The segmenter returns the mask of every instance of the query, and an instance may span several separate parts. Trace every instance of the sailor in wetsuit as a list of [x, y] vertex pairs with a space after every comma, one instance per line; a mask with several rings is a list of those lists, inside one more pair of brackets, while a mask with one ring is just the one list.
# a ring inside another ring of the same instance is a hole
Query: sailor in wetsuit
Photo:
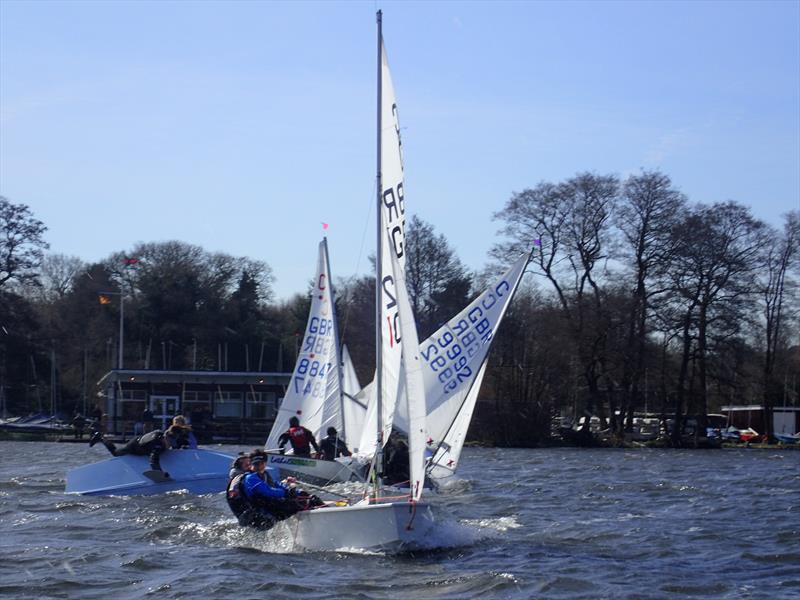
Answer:
[[167, 440], [162, 430], [155, 430], [141, 436], [133, 438], [120, 448], [117, 448], [113, 442], [105, 440], [101, 432], [95, 432], [92, 436], [89, 443], [90, 447], [94, 446], [97, 442], [102, 442], [112, 455], [116, 457], [130, 454], [134, 455], [149, 456], [150, 465], [151, 469], [162, 472], [165, 477], [169, 477], [168, 473], [162, 471], [160, 464], [160, 455], [167, 447]]
[[173, 418], [172, 425], [165, 431], [170, 448], [175, 449], [197, 449], [197, 441], [191, 429], [191, 426], [186, 423], [186, 419], [181, 415], [177, 415]]
[[265, 529], [269, 529], [278, 521], [288, 518], [300, 510], [301, 506], [294, 500], [297, 494], [295, 490], [279, 482], [274, 481], [266, 471], [266, 461], [264, 455], [258, 455], [251, 458], [252, 468], [251, 472], [242, 477], [240, 485], [240, 492], [247, 504], [244, 511], [237, 516], [241, 525], [247, 525]]
[[384, 483], [388, 485], [408, 484], [410, 478], [409, 467], [409, 453], [407, 441], [394, 431], [390, 435], [384, 450]]
[[231, 480], [238, 475], [247, 473], [250, 471], [251, 461], [251, 455], [248, 453], [240, 452], [236, 459], [232, 463], [229, 472], [229, 480]]
[[244, 477], [251, 472], [251, 455], [246, 453], [241, 453], [234, 461], [229, 472], [229, 481], [226, 490], [226, 499], [230, 509], [243, 526], [249, 523], [243, 522], [242, 515], [251, 507], [244, 494], [243, 483]]
[[279, 448], [282, 455], [285, 451], [284, 447], [288, 441], [292, 445], [294, 456], [307, 457], [311, 457], [311, 451], [310, 446], [313, 446], [316, 452], [319, 453], [320, 449], [316, 442], [313, 433], [306, 428], [301, 426], [297, 417], [293, 416], [289, 420], [290, 428], [279, 437]]
[[320, 447], [323, 460], [331, 461], [341, 456], [351, 456], [351, 453], [343, 439], [338, 436], [337, 430], [333, 427], [329, 427], [327, 430], [327, 437], [320, 442]]
[[266, 456], [258, 454], [252, 457], [251, 472], [238, 474], [230, 480], [227, 489], [226, 498], [230, 508], [242, 526], [250, 526], [262, 529], [269, 529], [279, 521], [288, 518], [301, 510], [305, 510], [325, 505], [322, 501], [317, 497], [283, 483], [275, 482], [266, 470]]

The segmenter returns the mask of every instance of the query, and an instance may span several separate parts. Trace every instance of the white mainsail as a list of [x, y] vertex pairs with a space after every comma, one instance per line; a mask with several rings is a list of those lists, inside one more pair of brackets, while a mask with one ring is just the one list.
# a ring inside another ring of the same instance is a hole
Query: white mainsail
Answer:
[[333, 299], [327, 252], [327, 240], [323, 239], [319, 246], [319, 255], [308, 322], [288, 390], [279, 409], [265, 446], [268, 450], [276, 448], [280, 435], [289, 427], [289, 419], [296, 415], [303, 425], [318, 437], [330, 426], [343, 430], [341, 385], [340, 380], [340, 365]]
[[[396, 100], [385, 48], [381, 39], [381, 104], [380, 191], [381, 205], [379, 231], [389, 233], [380, 236], [381, 252], [381, 264], [377, 266], [379, 270], [381, 346], [381, 363], [378, 367], [381, 372], [381, 428], [384, 445], [392, 428], [396, 401], [400, 393], [402, 378], [400, 373], [402, 352], [402, 333], [399, 320], [396, 285], [391, 262], [395, 259], [403, 270], [405, 263], [405, 216], [402, 150]], [[373, 397], [376, 391], [374, 387], [368, 401], [368, 408], [358, 453], [370, 457], [377, 450], [378, 428], [377, 403]]]
[[425, 470], [425, 449], [426, 445], [425, 428], [426, 418], [425, 391], [419, 349], [418, 337], [413, 313], [408, 296], [403, 269], [395, 257], [392, 262], [399, 314], [399, 322], [403, 339], [403, 365], [405, 388], [406, 409], [408, 417], [408, 434], [410, 487], [412, 499], [417, 501], [420, 497], [424, 486]]

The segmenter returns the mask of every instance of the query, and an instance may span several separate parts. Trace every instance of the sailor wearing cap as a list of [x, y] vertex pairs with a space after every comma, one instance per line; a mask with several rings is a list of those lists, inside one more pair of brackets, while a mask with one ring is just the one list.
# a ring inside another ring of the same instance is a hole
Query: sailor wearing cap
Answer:
[[[237, 515], [240, 524], [269, 529], [278, 521], [289, 517], [297, 512], [300, 508], [293, 499], [295, 495], [294, 490], [272, 479], [266, 471], [266, 457], [262, 454], [254, 454], [250, 456], [251, 472], [234, 478], [231, 483], [238, 479], [236, 490], [247, 507]], [[236, 515], [239, 504], [230, 507]], [[229, 505], [231, 505], [231, 485], [229, 485]]]

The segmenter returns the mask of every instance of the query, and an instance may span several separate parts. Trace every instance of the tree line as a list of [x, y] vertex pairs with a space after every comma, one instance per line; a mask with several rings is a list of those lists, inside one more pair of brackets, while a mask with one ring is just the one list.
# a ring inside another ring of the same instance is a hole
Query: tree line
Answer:
[[[763, 404], [768, 410], [793, 396], [800, 364], [797, 283], [800, 272], [800, 211], [790, 212], [778, 229], [755, 218], [747, 207], [735, 202], [692, 204], [663, 173], [645, 171], [622, 180], [616, 176], [581, 173], [562, 182], [544, 182], [514, 194], [495, 216], [499, 229], [490, 264], [479, 272], [467, 270], [444, 235], [415, 215], [406, 226], [407, 284], [420, 335], [426, 338], [482, 291], [486, 282], [519, 254], [533, 250], [528, 272], [495, 340], [471, 436], [500, 444], [532, 445], [548, 437], [557, 415], [596, 416], [617, 435], [631, 428], [635, 413], [644, 411], [673, 416], [679, 425], [691, 414], [702, 428], [705, 417], [725, 403]], [[209, 251], [180, 241], [138, 244], [90, 265], [77, 258], [47, 252], [46, 227], [26, 206], [0, 197], [0, 392], [9, 413], [59, 409], [66, 411], [94, 404], [95, 383], [106, 371], [119, 365], [118, 345], [120, 310], [124, 310], [124, 367], [174, 370], [291, 371], [310, 303], [309, 291], [284, 301], [274, 300], [272, 271], [266, 262]], [[374, 365], [374, 279], [369, 275], [334, 279], [342, 342], [347, 344], [362, 383], [372, 380]], [[672, 443], [681, 445], [681, 426], [672, 429]]]

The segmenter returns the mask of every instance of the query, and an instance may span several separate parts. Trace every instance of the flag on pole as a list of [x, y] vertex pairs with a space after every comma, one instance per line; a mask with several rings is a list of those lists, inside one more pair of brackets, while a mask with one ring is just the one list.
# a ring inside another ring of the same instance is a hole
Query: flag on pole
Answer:
[[99, 303], [102, 305], [106, 305], [111, 304], [111, 300], [110, 296], [102, 294], [99, 294], [98, 297]]
[[123, 261], [125, 265], [125, 266], [129, 266], [133, 265], [138, 264], [139, 260], [138, 257], [125, 257]]
[[323, 230], [327, 230], [329, 228], [329, 224], [324, 222], [322, 222], [322, 224]]

